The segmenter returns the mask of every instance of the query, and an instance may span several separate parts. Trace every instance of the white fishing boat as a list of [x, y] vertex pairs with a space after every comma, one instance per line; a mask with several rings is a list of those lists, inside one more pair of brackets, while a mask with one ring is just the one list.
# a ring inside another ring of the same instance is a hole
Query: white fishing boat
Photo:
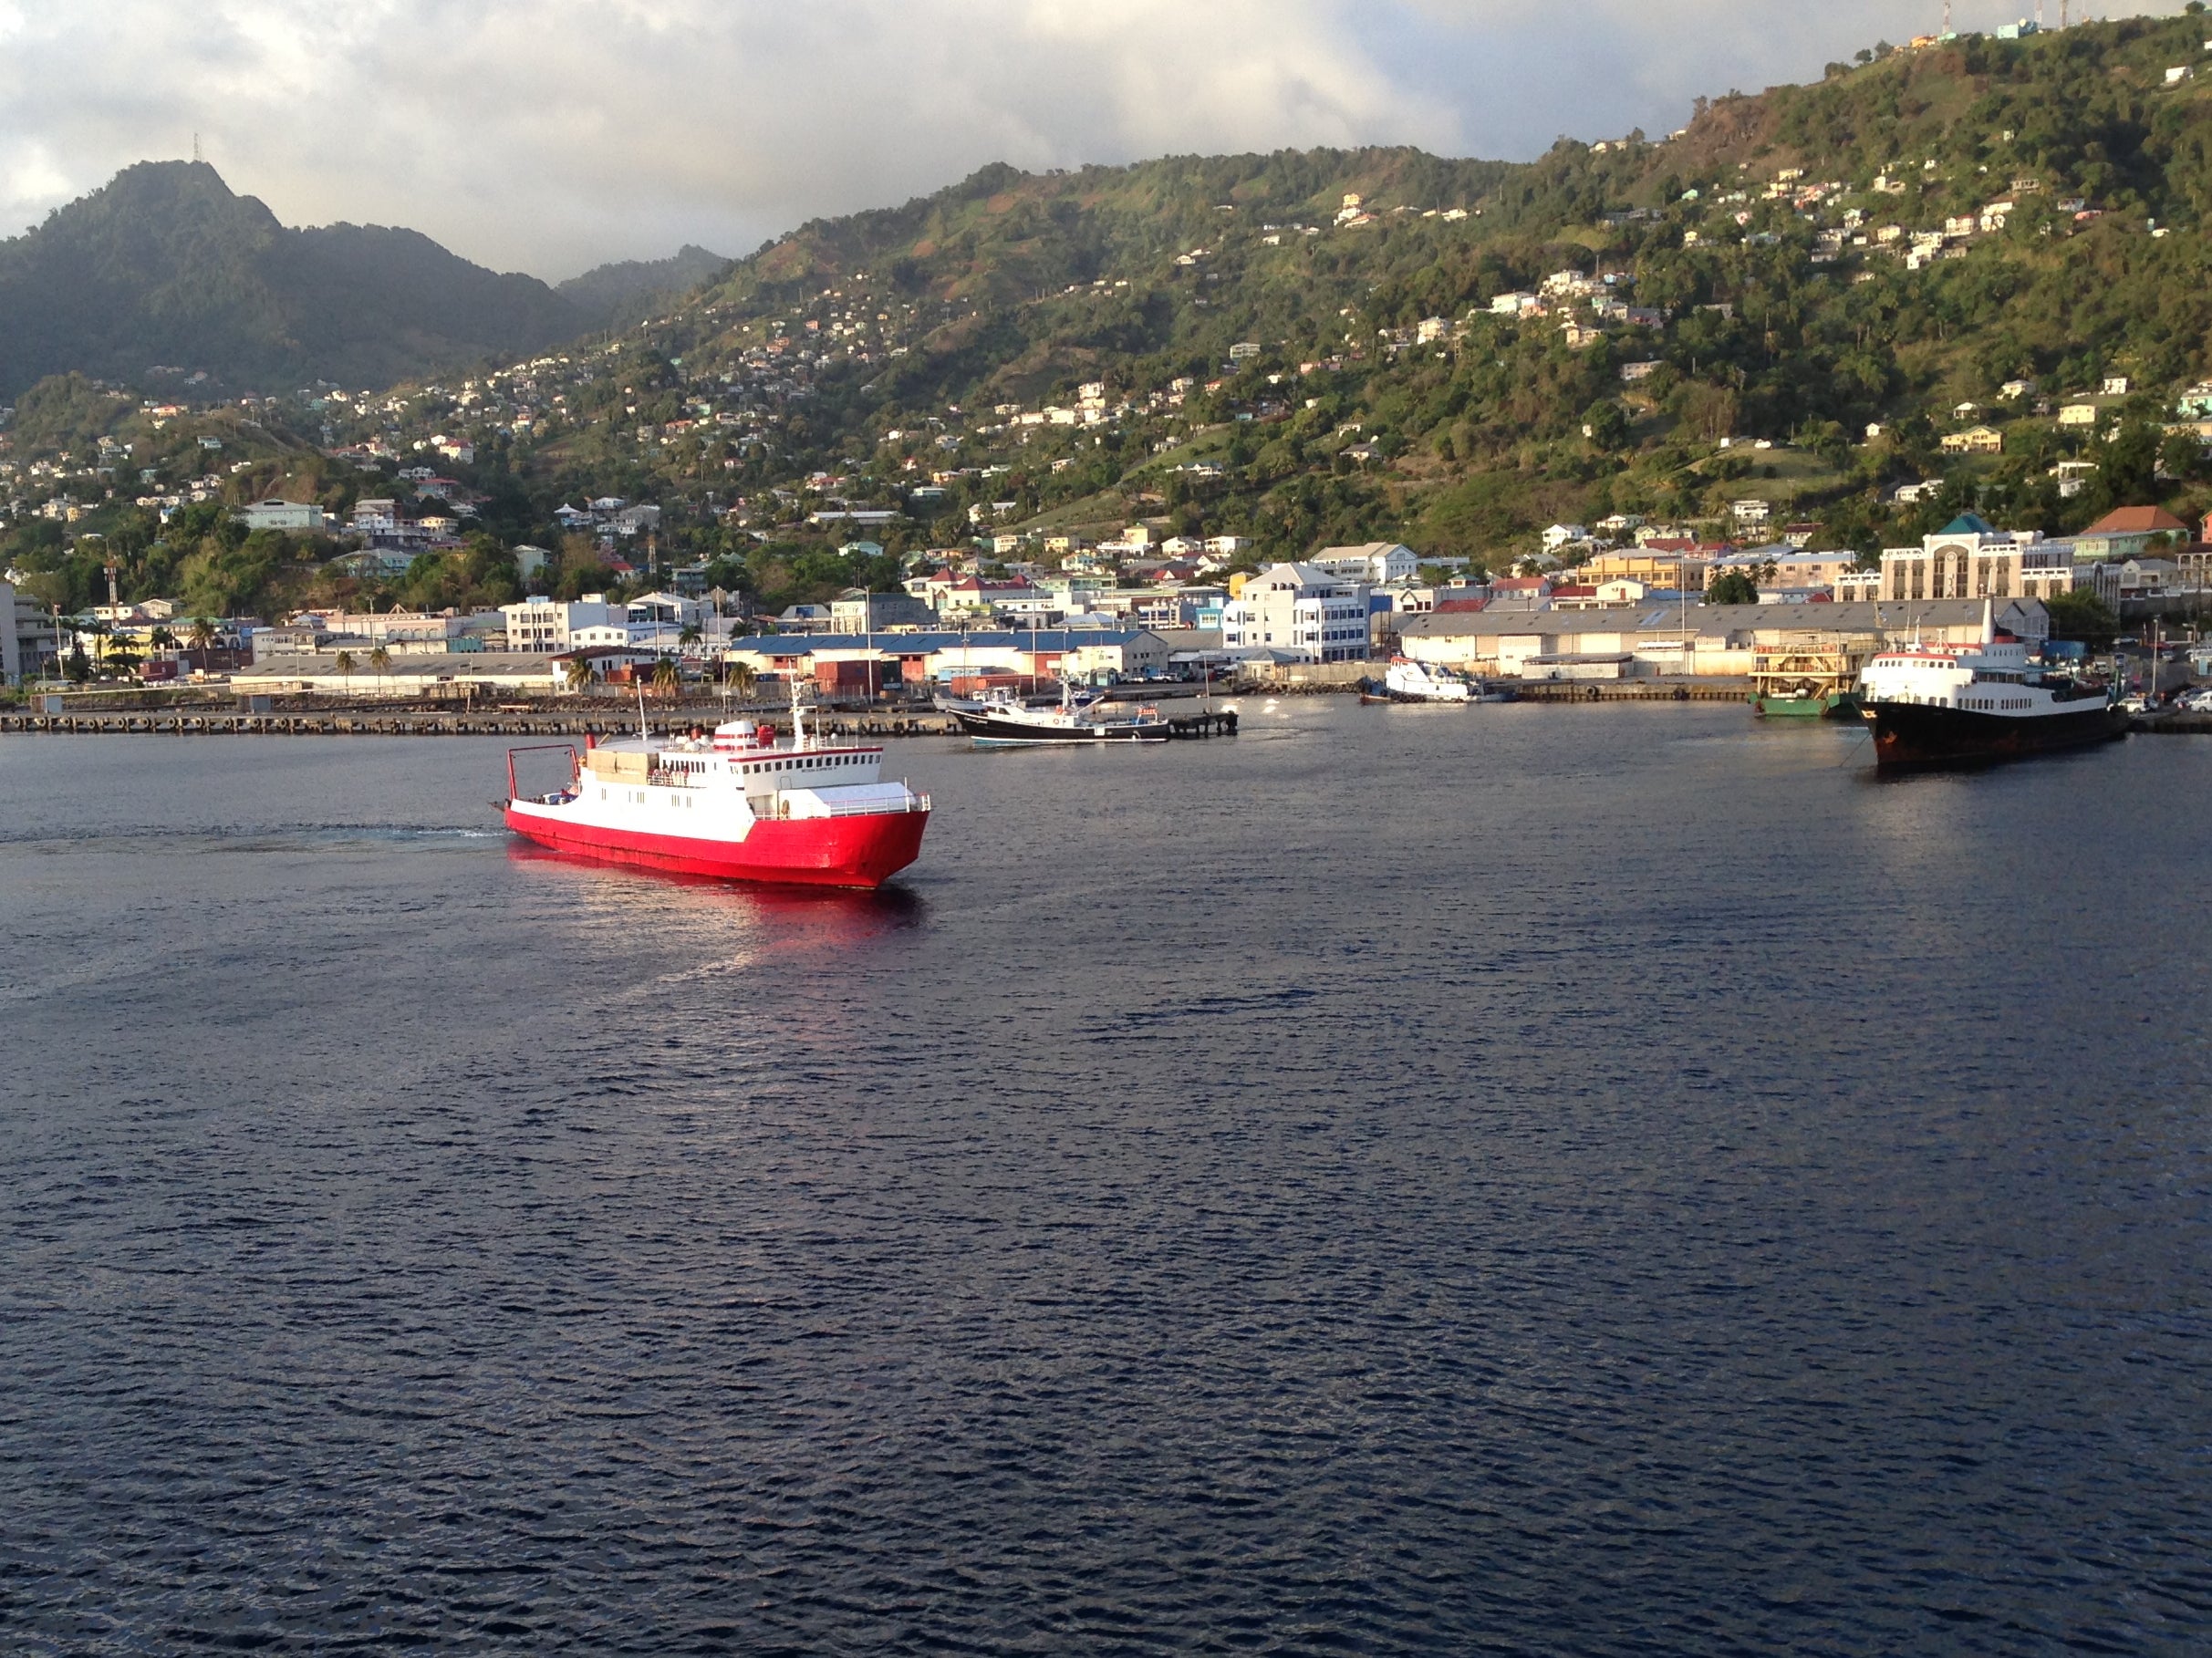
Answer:
[[1480, 688], [1471, 680], [1439, 665], [1424, 663], [1402, 657], [1393, 657], [1386, 668], [1384, 684], [1392, 699], [1411, 701], [1468, 703], [1477, 699]]

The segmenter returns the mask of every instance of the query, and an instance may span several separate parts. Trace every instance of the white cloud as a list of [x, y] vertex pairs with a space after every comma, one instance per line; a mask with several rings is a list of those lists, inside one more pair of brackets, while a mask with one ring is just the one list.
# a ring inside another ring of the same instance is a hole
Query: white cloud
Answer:
[[[1570, 10], [1551, 0], [87, 0], [38, 9], [0, 0], [0, 226], [27, 223], [135, 160], [187, 155], [195, 131], [234, 188], [259, 195], [288, 223], [368, 222], [410, 224], [481, 262], [560, 277], [607, 258], [658, 256], [687, 239], [738, 254], [805, 219], [926, 194], [994, 159], [1030, 168], [1283, 146], [1406, 141], [1452, 153], [1531, 156], [1563, 131], [1587, 138], [1678, 124], [1693, 95], [1818, 75], [1824, 60], [1930, 26], [1936, 0], [1587, 0]], [[2026, 0], [1957, 0], [1959, 27], [1991, 26]]]

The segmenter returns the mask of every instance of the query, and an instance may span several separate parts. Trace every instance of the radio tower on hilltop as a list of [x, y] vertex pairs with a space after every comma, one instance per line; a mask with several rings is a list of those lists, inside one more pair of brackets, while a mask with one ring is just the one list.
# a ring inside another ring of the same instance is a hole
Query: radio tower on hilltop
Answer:
[[1945, 0], [1939, 37], [1947, 38], [1952, 36], [1952, 0]]

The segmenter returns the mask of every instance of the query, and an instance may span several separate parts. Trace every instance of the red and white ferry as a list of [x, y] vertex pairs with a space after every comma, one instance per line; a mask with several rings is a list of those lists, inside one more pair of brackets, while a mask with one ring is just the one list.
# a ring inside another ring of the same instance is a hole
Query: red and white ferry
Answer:
[[881, 747], [827, 742], [810, 735], [794, 696], [792, 739], [779, 745], [773, 727], [738, 720], [684, 739], [629, 738], [577, 750], [568, 744], [572, 772], [566, 785], [543, 795], [523, 797], [516, 785], [514, 755], [530, 750], [510, 750], [505, 822], [512, 831], [556, 852], [681, 874], [766, 883], [872, 889], [916, 860], [932, 805], [929, 796], [881, 777]]

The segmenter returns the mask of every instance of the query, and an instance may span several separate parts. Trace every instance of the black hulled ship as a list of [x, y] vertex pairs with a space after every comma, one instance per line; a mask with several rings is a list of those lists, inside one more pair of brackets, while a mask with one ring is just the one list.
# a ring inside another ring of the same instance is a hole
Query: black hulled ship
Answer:
[[1908, 645], [1884, 651], [1868, 663], [1860, 683], [1864, 716], [1873, 728], [1876, 765], [1885, 770], [1988, 763], [2103, 742], [2124, 734], [2129, 722], [2106, 688], [2046, 671], [2031, 661], [2024, 642], [1998, 637], [1980, 646]]

